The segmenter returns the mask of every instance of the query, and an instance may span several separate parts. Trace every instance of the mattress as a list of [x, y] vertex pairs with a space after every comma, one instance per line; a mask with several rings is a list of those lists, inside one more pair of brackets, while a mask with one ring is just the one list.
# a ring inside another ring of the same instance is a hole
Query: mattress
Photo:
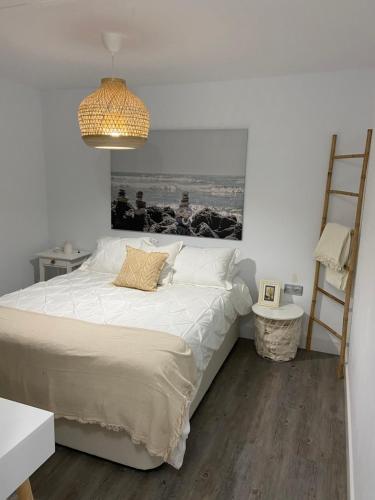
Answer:
[[221, 288], [174, 284], [158, 287], [157, 292], [145, 292], [128, 288], [116, 287], [112, 284], [115, 275], [79, 269], [71, 273], [51, 279], [0, 297], [0, 305], [19, 309], [82, 320], [100, 324], [108, 324], [157, 330], [181, 337], [191, 348], [199, 371], [204, 371], [214, 351], [219, 348], [227, 331], [238, 316], [248, 314], [251, 309], [252, 301], [248, 287], [239, 276], [235, 278], [232, 290], [228, 291]]

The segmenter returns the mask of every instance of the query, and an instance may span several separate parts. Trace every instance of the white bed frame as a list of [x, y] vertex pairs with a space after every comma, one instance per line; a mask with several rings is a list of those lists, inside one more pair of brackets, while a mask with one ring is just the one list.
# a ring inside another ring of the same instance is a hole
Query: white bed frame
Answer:
[[[57, 419], [55, 422], [55, 440], [59, 444], [106, 459], [131, 467], [143, 470], [153, 469], [159, 466], [163, 463], [163, 458], [152, 456], [151, 457], [143, 445], [134, 445], [127, 433], [110, 431], [95, 424], [83, 424], [65, 419]], [[237, 319], [229, 329], [221, 346], [213, 355], [203, 375], [201, 383], [195, 398], [192, 403], [190, 409], [190, 416], [192, 416], [222, 365], [239, 337], [239, 322]]]

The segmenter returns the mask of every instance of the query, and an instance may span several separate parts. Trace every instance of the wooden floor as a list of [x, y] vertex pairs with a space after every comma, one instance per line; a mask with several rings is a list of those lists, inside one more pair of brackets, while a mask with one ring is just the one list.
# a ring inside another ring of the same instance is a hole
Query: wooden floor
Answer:
[[346, 500], [346, 476], [344, 402], [343, 382], [335, 379], [336, 358], [323, 354], [300, 351], [295, 361], [286, 363], [273, 363], [257, 357], [252, 341], [241, 339], [234, 348], [193, 418], [184, 463], [179, 472], [166, 464], [153, 471], [141, 472], [59, 446], [54, 456], [32, 476], [31, 481], [36, 500], [235, 500]]

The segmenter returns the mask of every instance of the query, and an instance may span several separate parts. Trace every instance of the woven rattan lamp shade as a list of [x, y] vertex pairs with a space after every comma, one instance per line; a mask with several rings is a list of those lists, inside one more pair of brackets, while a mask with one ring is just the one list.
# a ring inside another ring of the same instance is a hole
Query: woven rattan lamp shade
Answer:
[[82, 138], [88, 146], [104, 149], [134, 149], [143, 145], [147, 140], [150, 124], [149, 113], [143, 102], [128, 89], [124, 80], [117, 78], [102, 78], [100, 87], [81, 102], [78, 112], [78, 119]]

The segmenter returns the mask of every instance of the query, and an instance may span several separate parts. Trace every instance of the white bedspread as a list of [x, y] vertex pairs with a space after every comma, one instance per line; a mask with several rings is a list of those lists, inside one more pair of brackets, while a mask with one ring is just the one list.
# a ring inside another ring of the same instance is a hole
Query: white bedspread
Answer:
[[113, 286], [114, 275], [86, 270], [78, 270], [72, 273], [61, 276], [0, 297], [0, 305], [57, 316], [68, 317], [101, 324], [109, 324], [158, 330], [182, 337], [192, 349], [199, 370], [205, 370], [214, 350], [219, 348], [226, 332], [238, 315], [244, 315], [250, 312], [252, 301], [248, 288], [239, 277], [235, 278], [234, 288], [230, 291], [219, 288], [184, 285], [169, 285], [161, 287], [155, 292], [146, 292]]

